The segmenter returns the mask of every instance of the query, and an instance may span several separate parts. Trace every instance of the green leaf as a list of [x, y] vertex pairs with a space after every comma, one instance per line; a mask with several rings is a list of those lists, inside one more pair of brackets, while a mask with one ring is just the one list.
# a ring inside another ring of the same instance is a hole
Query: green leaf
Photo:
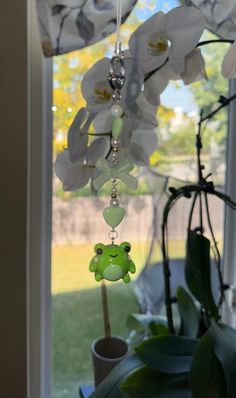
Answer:
[[165, 336], [169, 335], [169, 333], [168, 328], [164, 325], [160, 323], [152, 322], [151, 322], [149, 326], [151, 331], [153, 334], [154, 335], [165, 335]]
[[185, 276], [188, 287], [191, 292], [199, 301], [203, 306], [207, 312], [210, 316], [217, 320], [219, 319], [219, 315], [218, 310], [213, 297], [211, 286], [210, 259], [210, 241], [204, 236], [199, 234], [194, 231], [189, 231], [188, 235], [186, 251], [186, 255]]
[[129, 315], [127, 319], [126, 324], [129, 330], [131, 331], [135, 330], [138, 333], [142, 333], [149, 330], [149, 326], [151, 322], [156, 322], [160, 323], [164, 325], [168, 325], [167, 324], [166, 316], [162, 315], [142, 314], [134, 314], [136, 313]]
[[193, 353], [196, 347], [198, 339], [192, 339], [185, 337], [171, 335], [169, 336], [159, 336], [151, 338], [148, 340], [144, 341], [134, 349], [140, 359], [149, 367], [154, 370], [157, 370], [166, 373], [179, 373], [188, 372], [190, 368], [192, 360]]
[[193, 360], [190, 372], [190, 384], [193, 394], [193, 398], [226, 398], [226, 384], [222, 366], [221, 365], [214, 352], [214, 339], [209, 329], [208, 332], [204, 335], [199, 343], [193, 358]]
[[210, 331], [214, 339], [214, 351], [223, 368], [226, 381], [227, 385], [227, 398], [236, 398], [236, 331], [228, 326], [224, 325], [219, 325], [213, 322]]
[[188, 374], [184, 373], [171, 375], [158, 372], [150, 369], [146, 367], [142, 367], [131, 374], [123, 381], [120, 387], [125, 397], [130, 398], [189, 398], [190, 394], [189, 386], [188, 381]]
[[177, 293], [176, 296], [177, 296], [179, 312], [181, 317], [182, 322], [181, 329], [181, 335], [187, 336], [190, 337], [196, 337], [198, 332], [199, 326], [199, 312], [192, 298], [187, 292], [184, 288], [180, 287], [177, 289]]
[[96, 389], [90, 396], [90, 398], [122, 398], [123, 396], [119, 388], [120, 384], [127, 375], [134, 370], [143, 366], [143, 364], [140, 360], [136, 355], [133, 355], [124, 360], [116, 366], [106, 378]]

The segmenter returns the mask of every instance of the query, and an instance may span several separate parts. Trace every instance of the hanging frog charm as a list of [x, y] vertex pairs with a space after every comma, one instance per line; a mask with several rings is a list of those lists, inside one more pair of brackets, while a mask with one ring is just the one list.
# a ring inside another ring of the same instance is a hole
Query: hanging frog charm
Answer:
[[134, 263], [131, 259], [128, 253], [131, 251], [131, 246], [128, 242], [124, 242], [119, 245], [115, 244], [111, 244], [105, 245], [101, 243], [96, 244], [94, 248], [96, 255], [92, 259], [90, 263], [89, 270], [95, 273], [95, 280], [99, 282], [103, 279], [110, 281], [116, 281], [122, 278], [125, 283], [130, 283], [130, 277], [129, 272], [133, 274], [137, 271]]

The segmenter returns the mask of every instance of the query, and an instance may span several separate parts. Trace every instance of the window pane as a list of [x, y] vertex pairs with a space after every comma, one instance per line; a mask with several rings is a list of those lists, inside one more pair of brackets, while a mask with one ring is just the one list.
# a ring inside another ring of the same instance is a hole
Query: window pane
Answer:
[[[127, 216], [119, 228], [119, 241], [130, 241], [132, 245], [131, 257], [136, 264], [139, 278], [128, 285], [123, 283], [107, 284], [112, 334], [127, 337], [126, 318], [130, 313], [140, 311], [140, 304], [143, 311], [155, 311], [155, 296], [152, 292], [163, 291], [162, 271], [158, 280], [152, 280], [150, 270], [155, 269], [161, 270], [160, 230], [163, 208], [167, 199], [168, 187], [173, 186], [177, 187], [187, 182], [196, 180], [195, 134], [200, 108], [209, 109], [216, 104], [219, 95], [227, 95], [227, 83], [221, 76], [219, 59], [222, 59], [225, 49], [223, 45], [204, 48], [209, 81], [203, 81], [187, 86], [179, 82], [171, 82], [161, 97], [161, 105], [158, 110], [158, 148], [151, 157], [151, 169], [137, 170], [139, 177], [139, 189], [135, 193], [121, 187], [121, 202], [127, 210]], [[63, 192], [61, 182], [54, 175], [53, 198], [52, 284], [53, 322], [53, 398], [77, 396], [78, 387], [82, 384], [90, 384], [93, 380], [92, 366], [90, 348], [92, 341], [104, 334], [103, 327], [100, 286], [89, 271], [88, 266], [93, 254], [93, 245], [99, 241], [108, 242], [108, 230], [102, 216], [102, 211], [108, 202], [109, 187], [103, 189], [98, 197], [92, 197], [89, 185], [77, 192]], [[111, 55], [115, 39], [114, 35], [99, 43], [82, 50], [59, 56], [54, 58], [53, 102], [54, 126], [54, 158], [67, 144], [66, 138], [69, 127], [78, 109], [85, 105], [80, 89], [81, 79], [91, 65], [102, 57]], [[206, 167], [204, 173], [214, 173], [213, 180], [220, 190], [224, 188], [227, 112], [222, 110], [216, 118], [207, 124], [203, 138], [203, 153], [202, 160]], [[172, 211], [169, 224], [169, 247], [170, 257], [183, 262], [188, 214], [191, 204], [189, 200], [183, 198]], [[161, 8], [166, 12], [177, 4], [172, 1], [167, 2], [145, 1], [141, 0], [122, 29], [125, 47], [130, 36], [137, 26]], [[222, 243], [223, 225], [223, 205], [213, 197], [210, 202], [213, 225], [218, 240]], [[197, 212], [193, 218], [193, 225], [198, 224]], [[212, 37], [211, 33], [205, 33], [204, 39]]]

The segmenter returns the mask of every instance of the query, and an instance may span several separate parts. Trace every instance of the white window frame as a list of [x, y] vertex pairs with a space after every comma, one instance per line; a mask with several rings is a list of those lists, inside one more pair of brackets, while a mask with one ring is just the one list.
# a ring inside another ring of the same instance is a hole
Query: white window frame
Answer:
[[42, 52], [38, 28], [38, 24], [34, 0], [28, 0], [28, 191], [27, 224], [28, 228], [27, 239], [27, 349], [28, 353], [27, 370], [27, 398], [51, 398], [51, 275], [51, 220], [52, 212], [51, 208], [52, 198], [52, 117], [51, 113], [52, 101], [52, 59], [44, 59]]
[[[29, 56], [28, 60], [29, 80], [28, 104], [29, 110], [28, 124], [29, 128], [29, 144], [28, 159], [29, 163], [28, 182], [28, 240], [27, 244], [28, 250], [28, 298], [27, 302], [28, 312], [28, 393], [27, 398], [52, 398], [51, 383], [52, 377], [51, 358], [51, 269], [51, 230], [52, 208], [52, 115], [51, 111], [52, 101], [52, 84], [53, 80], [51, 59], [45, 59], [42, 54], [35, 11], [35, 6], [33, 0], [29, 0], [28, 42]], [[225, 212], [224, 275], [226, 280], [236, 284], [236, 212], [227, 208]], [[229, 107], [229, 128], [227, 154], [226, 192], [236, 201], [236, 158], [235, 154], [236, 144], [236, 100]], [[226, 322], [236, 327], [236, 316], [233, 315], [225, 305], [224, 316]], [[231, 81], [231, 93], [236, 92], [236, 81]]]
[[[236, 285], [236, 212], [228, 207], [226, 207], [225, 212], [224, 244], [224, 280], [232, 285]], [[226, 172], [226, 193], [236, 202], [236, 99], [230, 103], [228, 114], [228, 137], [227, 141], [226, 164], [227, 169]], [[236, 327], [236, 314], [231, 311], [227, 303], [226, 303], [223, 310], [223, 317], [225, 322], [231, 326]], [[236, 80], [231, 80], [230, 85], [230, 95], [233, 95], [236, 91]]]

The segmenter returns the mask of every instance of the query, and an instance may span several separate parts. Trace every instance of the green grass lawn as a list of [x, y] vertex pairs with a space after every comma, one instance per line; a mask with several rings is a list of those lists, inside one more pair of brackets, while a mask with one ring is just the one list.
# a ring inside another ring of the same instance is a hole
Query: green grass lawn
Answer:
[[[100, 285], [94, 280], [94, 276], [88, 270], [89, 261], [94, 254], [92, 244], [74, 246], [63, 246], [53, 247], [52, 256], [52, 291], [53, 297], [52, 301], [53, 317], [53, 398], [78, 397], [78, 387], [80, 383], [92, 382], [92, 366], [90, 354], [90, 348], [92, 341], [103, 334], [103, 323], [102, 319]], [[127, 336], [126, 325], [126, 319], [129, 314], [139, 310], [134, 291], [134, 284], [125, 284], [121, 282], [119, 283], [108, 284], [108, 294], [112, 333], [116, 335]], [[138, 273], [144, 265], [147, 252], [146, 244], [141, 242], [132, 244], [131, 255], [136, 264]], [[183, 242], [171, 242], [171, 253], [176, 257], [183, 256]], [[160, 250], [157, 248], [152, 261], [159, 261], [161, 257]]]

